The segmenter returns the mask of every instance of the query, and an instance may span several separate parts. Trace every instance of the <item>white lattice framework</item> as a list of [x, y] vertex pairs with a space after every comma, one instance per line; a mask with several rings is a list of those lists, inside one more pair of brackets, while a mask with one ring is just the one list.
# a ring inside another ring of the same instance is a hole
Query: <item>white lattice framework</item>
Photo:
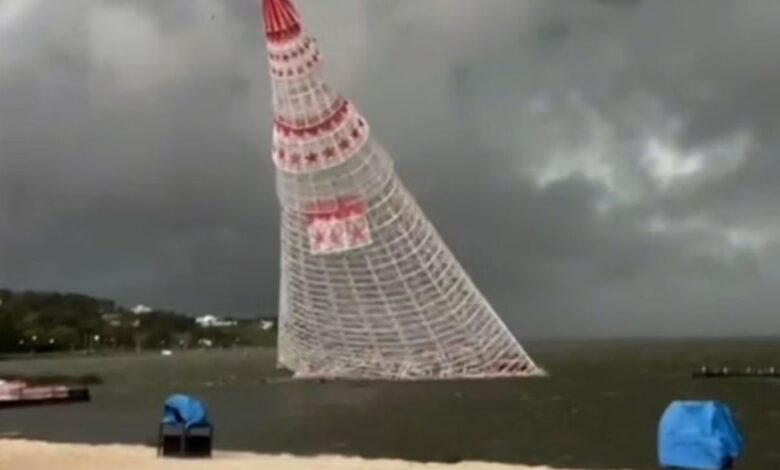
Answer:
[[393, 163], [386, 151], [371, 137], [370, 126], [351, 103], [328, 86], [321, 75], [322, 62], [316, 41], [305, 33], [298, 14], [289, 0], [263, 0], [273, 91], [274, 126], [272, 155], [277, 169], [277, 188], [282, 211], [279, 334], [279, 363], [299, 376], [368, 379], [418, 379], [528, 376], [542, 374], [457, 261], [394, 172]]

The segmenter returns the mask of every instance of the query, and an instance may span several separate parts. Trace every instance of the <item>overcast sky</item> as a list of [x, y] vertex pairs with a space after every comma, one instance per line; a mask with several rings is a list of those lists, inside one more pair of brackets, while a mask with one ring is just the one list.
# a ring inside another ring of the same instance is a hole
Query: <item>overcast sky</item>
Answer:
[[[397, 162], [398, 170], [451, 247], [518, 336], [745, 334], [780, 332], [780, 183], [780, 1], [766, 0], [298, 0], [308, 28], [320, 38], [330, 81], [356, 102]], [[270, 93], [258, 0], [0, 0], [0, 286], [80, 292], [185, 312], [245, 316], [276, 313], [278, 285], [278, 209], [270, 154]]]

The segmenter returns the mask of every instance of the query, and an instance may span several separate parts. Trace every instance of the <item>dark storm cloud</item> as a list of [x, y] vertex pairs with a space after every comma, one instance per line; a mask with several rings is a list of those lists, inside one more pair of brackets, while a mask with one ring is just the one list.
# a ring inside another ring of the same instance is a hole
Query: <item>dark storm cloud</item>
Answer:
[[[718, 1], [453, 0], [300, 1], [303, 17], [322, 43], [330, 79], [356, 101], [398, 163], [398, 170], [476, 280], [519, 335], [757, 333], [780, 326], [772, 307], [780, 298], [777, 199], [778, 149], [777, 28], [780, 7], [774, 0]], [[248, 315], [275, 312], [278, 268], [278, 212], [269, 157], [269, 90], [256, 0], [60, 0], [6, 0], [0, 3], [0, 38], [11, 46], [0, 52], [0, 222], [0, 285], [79, 291], [192, 312]]]

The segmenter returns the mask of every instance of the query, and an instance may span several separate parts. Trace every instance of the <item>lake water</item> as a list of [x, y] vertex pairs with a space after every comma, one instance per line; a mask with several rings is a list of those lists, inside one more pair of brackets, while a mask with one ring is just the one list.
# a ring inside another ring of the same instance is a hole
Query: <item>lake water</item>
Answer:
[[93, 403], [55, 407], [0, 410], [0, 433], [17, 431], [30, 438], [72, 442], [107, 443], [150, 443], [155, 437], [163, 400], [172, 393], [190, 393], [206, 401], [217, 428], [216, 445], [222, 449], [278, 453], [311, 454], [327, 453], [426, 460], [481, 460], [595, 468], [655, 468], [657, 421], [667, 404], [673, 399], [720, 399], [734, 407], [746, 437], [747, 453], [740, 469], [780, 469], [780, 381], [759, 379], [693, 380], [689, 374], [703, 363], [738, 367], [780, 365], [780, 341], [719, 341], [547, 342], [527, 345], [530, 353], [552, 374], [549, 378], [518, 380], [418, 383], [318, 383], [265, 380], [280, 373], [274, 370], [274, 351], [266, 350], [188, 353], [165, 357], [154, 355], [30, 360], [0, 362], [0, 374], [99, 374], [107, 383], [93, 388]]

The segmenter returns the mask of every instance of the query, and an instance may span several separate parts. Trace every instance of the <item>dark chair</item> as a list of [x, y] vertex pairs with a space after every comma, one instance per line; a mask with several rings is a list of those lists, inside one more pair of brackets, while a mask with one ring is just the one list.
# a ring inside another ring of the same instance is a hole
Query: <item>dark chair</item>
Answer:
[[159, 426], [157, 451], [158, 456], [167, 457], [207, 458], [212, 456], [214, 432], [214, 427], [209, 420], [205, 407], [200, 401], [186, 395], [174, 395], [165, 401], [165, 412], [164, 417]]

